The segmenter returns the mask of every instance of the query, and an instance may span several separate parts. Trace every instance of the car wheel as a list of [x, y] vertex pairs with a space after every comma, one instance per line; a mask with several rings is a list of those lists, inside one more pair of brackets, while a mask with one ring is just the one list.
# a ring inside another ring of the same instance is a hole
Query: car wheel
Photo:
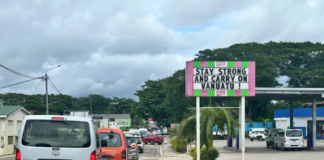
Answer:
[[298, 148], [298, 151], [301, 151], [301, 148]]
[[274, 143], [272, 141], [271, 144], [272, 149], [274, 149]]
[[147, 144], [146, 142], [145, 144]]
[[253, 139], [250, 139], [250, 141], [253, 141]]
[[269, 144], [270, 143], [266, 142], [266, 147], [269, 148]]
[[151, 145], [154, 145], [154, 141], [152, 140], [150, 141]]
[[285, 149], [282, 143], [281, 145], [281, 150], [284, 151]]
[[159, 142], [158, 145], [161, 145], [163, 143]]

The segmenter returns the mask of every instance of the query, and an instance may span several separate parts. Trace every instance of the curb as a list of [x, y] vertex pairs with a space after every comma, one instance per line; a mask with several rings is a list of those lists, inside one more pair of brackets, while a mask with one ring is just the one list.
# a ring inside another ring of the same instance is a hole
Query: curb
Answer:
[[[231, 147], [223, 146], [224, 149], [230, 150], [236, 152], [241, 152], [241, 150], [239, 149], [235, 149], [237, 148]], [[246, 149], [245, 152], [247, 152]]]
[[12, 157], [16, 155], [14, 154], [10, 154], [12, 155], [8, 155], [0, 156], [0, 158]]

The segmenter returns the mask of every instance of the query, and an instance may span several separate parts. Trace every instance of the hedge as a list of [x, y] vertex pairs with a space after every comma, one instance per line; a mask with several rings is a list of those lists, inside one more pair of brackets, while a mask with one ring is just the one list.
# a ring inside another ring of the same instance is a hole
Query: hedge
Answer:
[[187, 146], [187, 140], [183, 139], [180, 139], [176, 137], [174, 137], [172, 138], [170, 144], [171, 142], [172, 146], [176, 151], [181, 153], [186, 152]]

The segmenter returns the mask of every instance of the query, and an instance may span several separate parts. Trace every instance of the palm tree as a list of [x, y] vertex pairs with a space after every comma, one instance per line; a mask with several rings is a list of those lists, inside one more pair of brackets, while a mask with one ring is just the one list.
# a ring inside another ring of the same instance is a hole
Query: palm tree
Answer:
[[[209, 158], [213, 157], [212, 152], [213, 154], [213, 127], [218, 124], [218, 130], [222, 132], [226, 131], [227, 130], [227, 135], [230, 135], [235, 134], [235, 129], [238, 125], [238, 121], [234, 119], [234, 115], [233, 114], [230, 110], [222, 108], [201, 108], [200, 111], [200, 135], [201, 143], [200, 148], [205, 145], [210, 154], [209, 153]], [[190, 111], [189, 116], [185, 118], [182, 122], [179, 127], [178, 134], [179, 138], [191, 138], [195, 137], [196, 133], [196, 119], [195, 108], [191, 108], [189, 109]], [[226, 124], [227, 125], [227, 129], [223, 126]]]

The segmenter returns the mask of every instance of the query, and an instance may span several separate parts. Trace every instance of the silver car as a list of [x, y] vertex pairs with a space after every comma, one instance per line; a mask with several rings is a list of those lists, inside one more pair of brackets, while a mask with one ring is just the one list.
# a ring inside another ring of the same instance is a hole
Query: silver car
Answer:
[[130, 160], [138, 160], [139, 158], [139, 148], [136, 141], [134, 136], [131, 134], [125, 134], [127, 145], [129, 149], [128, 155], [129, 159]]

